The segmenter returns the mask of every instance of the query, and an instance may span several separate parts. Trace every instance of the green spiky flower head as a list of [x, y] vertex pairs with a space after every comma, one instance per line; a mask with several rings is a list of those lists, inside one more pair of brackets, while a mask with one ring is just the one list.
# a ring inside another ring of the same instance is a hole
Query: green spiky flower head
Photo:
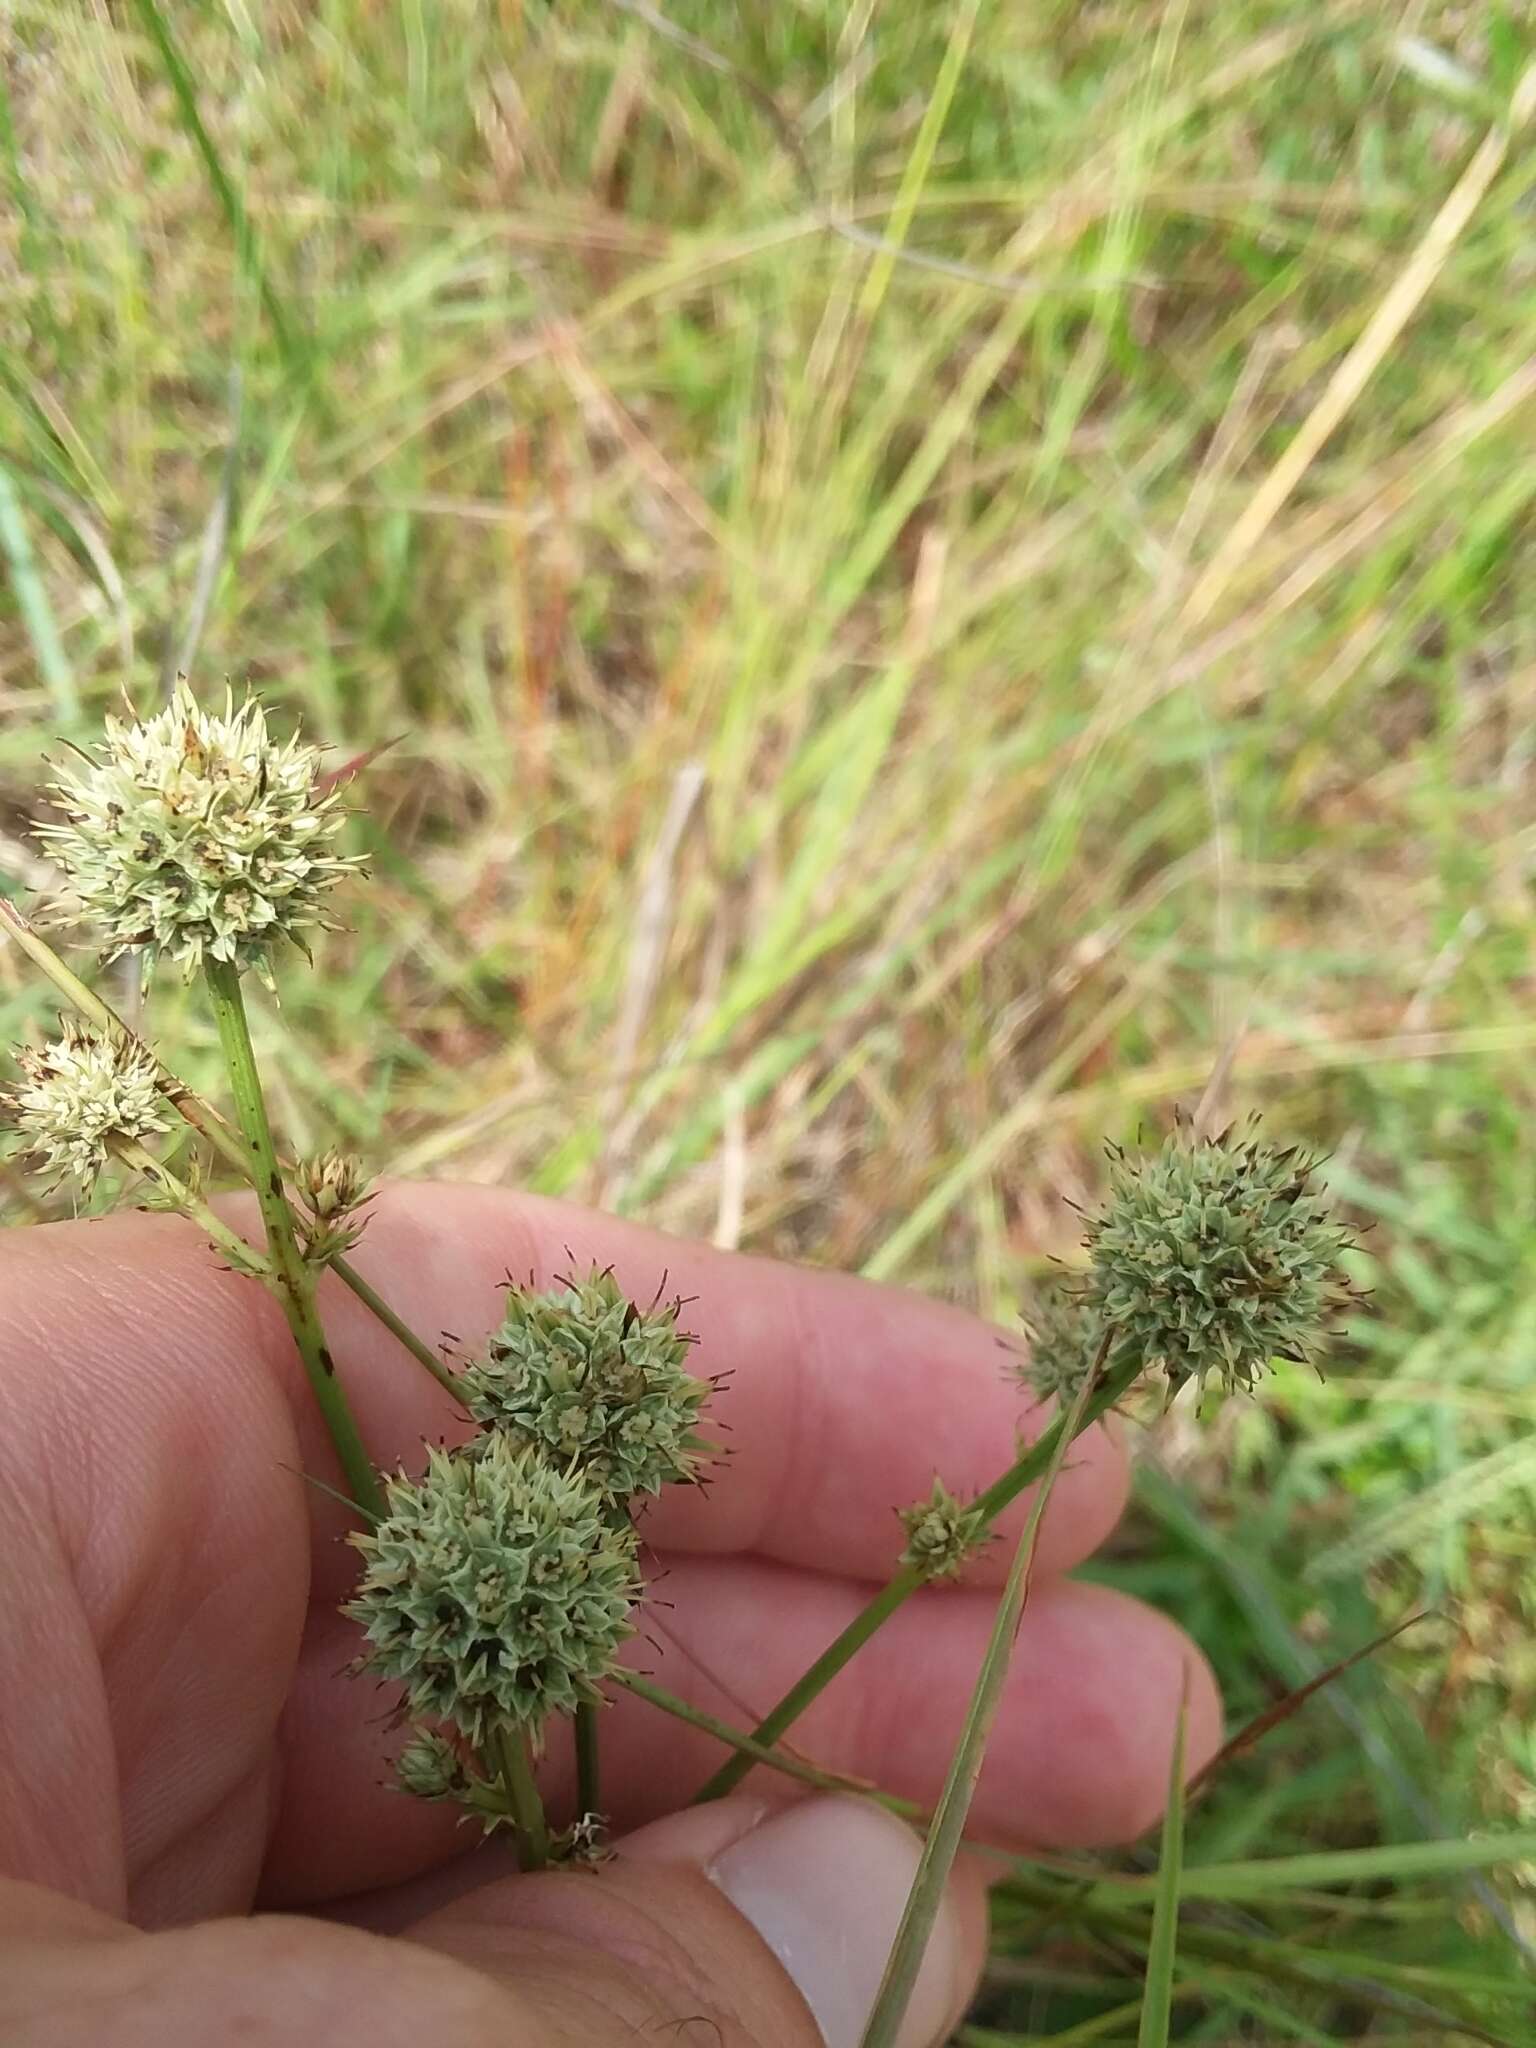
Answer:
[[1319, 1340], [1335, 1317], [1356, 1298], [1339, 1261], [1350, 1240], [1313, 1182], [1317, 1160], [1296, 1147], [1281, 1149], [1259, 1139], [1251, 1126], [1206, 1138], [1177, 1129], [1154, 1155], [1140, 1159], [1112, 1150], [1109, 1197], [1085, 1235], [1092, 1265], [1082, 1294], [1086, 1308], [1139, 1351], [1147, 1370], [1163, 1370], [1173, 1388], [1214, 1377], [1225, 1390], [1249, 1390], [1275, 1359], [1310, 1363]]
[[63, 818], [38, 830], [79, 899], [81, 916], [99, 927], [107, 959], [140, 949], [147, 970], [160, 955], [185, 962], [190, 972], [209, 959], [269, 973], [269, 955], [284, 938], [302, 946], [309, 931], [329, 925], [324, 901], [335, 884], [359, 864], [333, 850], [345, 815], [338, 792], [321, 789], [319, 752], [296, 737], [278, 743], [268, 732], [263, 707], [249, 696], [239, 705], [228, 691], [222, 716], [200, 708], [183, 678], [165, 710], [145, 721], [106, 719], [104, 741], [93, 756], [60, 774], [50, 793]]
[[678, 1328], [679, 1304], [673, 1302], [642, 1310], [622, 1292], [611, 1272], [592, 1269], [583, 1280], [565, 1280], [546, 1293], [509, 1287], [504, 1321], [488, 1342], [484, 1356], [459, 1374], [460, 1395], [476, 1419], [537, 1446], [558, 1463], [575, 1460], [590, 1481], [615, 1502], [657, 1492], [664, 1483], [693, 1481], [713, 1447], [698, 1437], [695, 1426], [711, 1385], [686, 1370], [693, 1339]]
[[61, 1179], [73, 1179], [89, 1189], [112, 1156], [115, 1143], [145, 1138], [169, 1130], [156, 1062], [140, 1041], [121, 1032], [95, 1034], [73, 1019], [62, 1019], [59, 1037], [39, 1049], [21, 1048], [15, 1054], [23, 1079], [5, 1100], [9, 1118], [34, 1160]]
[[408, 1717], [450, 1724], [478, 1747], [492, 1730], [510, 1724], [537, 1735], [547, 1717], [600, 1699], [599, 1687], [633, 1628], [633, 1610], [641, 1590], [635, 1532], [608, 1514], [604, 1500], [578, 1471], [554, 1468], [537, 1450], [492, 1433], [456, 1450], [429, 1449], [427, 1471], [417, 1480], [400, 1474], [385, 1481], [386, 1515], [372, 1528], [350, 1536], [365, 1560], [360, 1584], [343, 1611], [363, 1627], [369, 1644], [359, 1667], [403, 1684]]
[[981, 1513], [973, 1506], [967, 1506], [936, 1477], [929, 1497], [897, 1512], [907, 1538], [900, 1562], [918, 1571], [929, 1581], [951, 1577], [989, 1539]]

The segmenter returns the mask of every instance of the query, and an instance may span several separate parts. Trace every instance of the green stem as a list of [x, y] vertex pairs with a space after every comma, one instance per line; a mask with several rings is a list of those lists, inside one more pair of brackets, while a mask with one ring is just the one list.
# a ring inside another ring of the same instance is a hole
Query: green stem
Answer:
[[255, 1189], [282, 1306], [354, 1501], [367, 1519], [378, 1520], [385, 1510], [384, 1495], [335, 1369], [316, 1309], [314, 1275], [302, 1256], [277, 1159], [254, 1054], [238, 971], [226, 962], [207, 961], [205, 977], [230, 1077], [238, 1121], [250, 1153], [244, 1167]]
[[140, 1143], [124, 1139], [112, 1141], [112, 1149], [118, 1158], [153, 1182], [180, 1213], [199, 1225], [236, 1271], [264, 1280], [276, 1290], [276, 1277], [269, 1260], [225, 1224], [193, 1190]]
[[[922, 1572], [904, 1565], [867, 1604], [752, 1731], [758, 1745], [774, 1744], [895, 1612], [927, 1582]], [[1060, 1414], [1027, 1451], [974, 1502], [984, 1527], [989, 1526], [1027, 1486], [1039, 1479], [1050, 1467], [1058, 1451], [1118, 1402], [1138, 1378], [1142, 1364], [1138, 1356], [1117, 1367], [1094, 1389], [1076, 1425], [1068, 1432], [1068, 1415]], [[739, 1753], [716, 1772], [696, 1796], [696, 1802], [722, 1797], [740, 1783], [752, 1767], [752, 1757]]]
[[966, 1824], [984, 1760], [987, 1742], [998, 1712], [1030, 1586], [1040, 1527], [1046, 1505], [1071, 1443], [1082, 1427], [1114, 1334], [1107, 1328], [1070, 1409], [1061, 1418], [1049, 1460], [1015, 1551], [980, 1670], [895, 1939], [863, 2037], [862, 2048], [895, 2048]]
[[535, 1781], [526, 1737], [510, 1725], [502, 1725], [493, 1736], [491, 1743], [495, 1764], [517, 1824], [522, 1868], [528, 1872], [545, 1869], [549, 1859], [549, 1839], [543, 1804]]
[[624, 1667], [612, 1671], [611, 1678], [636, 1696], [709, 1735], [744, 1755], [750, 1763], [760, 1764], [817, 1789], [846, 1792], [867, 1798], [907, 1817], [921, 1817], [922, 1809], [914, 1802], [881, 1792], [867, 1783], [823, 1769], [788, 1752], [768, 1746]]
[[579, 1818], [602, 1813], [598, 1707], [585, 1701], [578, 1704], [574, 1719], [574, 1734], [577, 1776], [577, 1801]]

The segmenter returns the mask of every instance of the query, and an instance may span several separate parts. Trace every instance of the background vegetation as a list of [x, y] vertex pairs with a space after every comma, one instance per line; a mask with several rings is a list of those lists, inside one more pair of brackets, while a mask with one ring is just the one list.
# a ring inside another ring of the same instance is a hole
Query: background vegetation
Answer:
[[[49, 881], [25, 828], [54, 736], [85, 733], [125, 685], [145, 704], [184, 666], [206, 687], [246, 676], [347, 758], [390, 743], [366, 776], [376, 889], [261, 1029], [292, 1138], [339, 1134], [389, 1169], [519, 1182], [644, 1214], [667, 1227], [904, 1280], [1010, 1319], [1100, 1180], [1100, 1146], [1207, 1098], [1328, 1146], [1377, 1297], [1325, 1387], [1290, 1374], [1206, 1430], [1172, 1416], [1150, 1438], [1140, 1511], [1102, 1571], [1176, 1609], [1221, 1665], [1236, 1721], [1421, 1604], [1441, 1613], [1329, 1690], [1231, 1771], [1189, 1818], [1190, 1865], [1387, 1844], [1379, 1870], [1300, 1866], [1186, 1907], [1175, 2031], [1205, 2041], [1451, 2040], [1424, 2000], [1486, 2038], [1528, 2039], [1518, 1883], [1413, 1874], [1396, 1844], [1535, 1820], [1536, 1140], [1532, 1045], [1536, 172], [1525, 8], [1369, 0], [1003, 5], [994, 0], [668, 0], [317, 0], [315, 5], [10, 0], [0, 43], [0, 873], [15, 893]], [[1110, 1926], [1079, 1887], [1037, 1870], [1006, 1901], [975, 2044], [1135, 2039], [1141, 1891]], [[13, 955], [0, 954], [0, 1024], [23, 1035], [50, 1007]], [[211, 1084], [216, 1050], [157, 993], [183, 1065]]]

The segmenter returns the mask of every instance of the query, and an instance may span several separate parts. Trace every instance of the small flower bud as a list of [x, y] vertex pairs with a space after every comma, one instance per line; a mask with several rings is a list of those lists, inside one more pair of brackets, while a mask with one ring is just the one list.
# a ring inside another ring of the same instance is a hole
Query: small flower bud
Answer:
[[678, 1329], [678, 1303], [642, 1311], [623, 1294], [610, 1272], [593, 1270], [583, 1282], [565, 1281], [546, 1294], [510, 1288], [504, 1322], [490, 1339], [484, 1356], [459, 1374], [459, 1392], [474, 1417], [540, 1447], [557, 1462], [576, 1461], [588, 1479], [613, 1501], [659, 1491], [663, 1483], [693, 1481], [712, 1447], [694, 1433], [710, 1385], [684, 1369], [693, 1339]]
[[615, 1524], [602, 1498], [577, 1470], [559, 1471], [534, 1450], [492, 1433], [452, 1452], [430, 1447], [427, 1472], [417, 1481], [400, 1474], [385, 1481], [387, 1512], [373, 1528], [350, 1536], [366, 1562], [356, 1594], [342, 1611], [363, 1626], [369, 1645], [358, 1667], [404, 1684], [406, 1716], [450, 1724], [478, 1748], [492, 1729], [511, 1723], [537, 1735], [547, 1715], [601, 1699], [599, 1687], [633, 1628], [632, 1611], [641, 1589], [635, 1533], [627, 1522]]
[[395, 1769], [401, 1788], [412, 1796], [428, 1801], [465, 1800], [471, 1791], [472, 1773], [454, 1743], [437, 1731], [418, 1729], [396, 1759]]
[[1276, 1358], [1306, 1364], [1328, 1324], [1356, 1298], [1338, 1260], [1351, 1241], [1312, 1183], [1317, 1160], [1294, 1147], [1281, 1150], [1248, 1134], [1198, 1137], [1180, 1129], [1152, 1157], [1138, 1160], [1112, 1149], [1109, 1198], [1085, 1236], [1092, 1265], [1081, 1295], [1085, 1310], [1139, 1351], [1147, 1369], [1162, 1369], [1173, 1388], [1214, 1377], [1225, 1391], [1249, 1390]]
[[358, 1161], [331, 1149], [321, 1154], [299, 1161], [294, 1171], [293, 1188], [307, 1215], [303, 1220], [304, 1252], [309, 1263], [322, 1267], [351, 1250], [361, 1238], [366, 1219], [361, 1213], [373, 1197], [372, 1182]]
[[157, 1063], [137, 1039], [118, 1033], [96, 1035], [72, 1019], [61, 1020], [61, 1036], [38, 1050], [23, 1047], [15, 1053], [24, 1081], [5, 1098], [11, 1120], [31, 1156], [46, 1170], [90, 1187], [112, 1155], [115, 1140], [136, 1142], [171, 1128], [159, 1088]]
[[990, 1537], [977, 1510], [963, 1504], [936, 1476], [929, 1498], [897, 1512], [908, 1539], [901, 1557], [902, 1564], [920, 1572], [928, 1581], [952, 1576]]
[[183, 678], [164, 712], [139, 723], [108, 717], [98, 755], [63, 773], [49, 792], [65, 820], [38, 829], [105, 943], [105, 958], [142, 949], [148, 966], [161, 954], [199, 968], [206, 958], [266, 972], [273, 947], [284, 938], [303, 946], [305, 931], [326, 926], [325, 895], [359, 863], [331, 850], [345, 815], [338, 792], [319, 788], [319, 751], [295, 738], [279, 743], [269, 736], [262, 707], [249, 696], [238, 708], [228, 692], [223, 716], [200, 710]]

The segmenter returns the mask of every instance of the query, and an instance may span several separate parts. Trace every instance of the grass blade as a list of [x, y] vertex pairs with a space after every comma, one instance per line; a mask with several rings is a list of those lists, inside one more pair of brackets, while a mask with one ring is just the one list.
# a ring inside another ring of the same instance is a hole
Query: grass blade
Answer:
[[280, 299], [267, 276], [245, 206], [202, 119], [194, 82], [156, 0], [136, 0], [137, 10], [154, 45], [175, 98], [182, 122], [205, 166], [211, 186], [233, 232], [240, 266], [253, 278], [284, 362], [294, 373], [307, 377], [308, 363]]
[[[1256, 1898], [1274, 1892], [1380, 1880], [1399, 1882], [1475, 1869], [1506, 1867], [1536, 1858], [1536, 1828], [1462, 1839], [1429, 1841], [1192, 1867], [1184, 1873], [1183, 1887], [1186, 1898]], [[1144, 1889], [1136, 1880], [1115, 1890]]]
[[1182, 1870], [1185, 1799], [1184, 1784], [1187, 1708], [1181, 1701], [1173, 1746], [1138, 2036], [1138, 2048], [1167, 2048], [1173, 1998]]
[[71, 725], [80, 714], [80, 700], [76, 682], [33, 551], [19, 496], [10, 470], [0, 461], [0, 545], [7, 559], [17, 604], [29, 634], [56, 720]]

